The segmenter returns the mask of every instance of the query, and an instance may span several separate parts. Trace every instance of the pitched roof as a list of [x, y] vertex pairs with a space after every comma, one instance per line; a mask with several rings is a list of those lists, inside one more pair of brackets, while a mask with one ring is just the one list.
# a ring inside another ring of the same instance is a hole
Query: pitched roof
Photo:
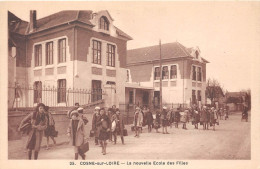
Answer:
[[82, 11], [76, 10], [65, 10], [60, 12], [59, 12], [37, 20], [37, 28], [35, 32], [36, 32], [53, 27], [74, 21], [79, 21], [88, 25], [93, 26], [91, 22], [89, 21], [91, 18], [92, 11], [90, 10], [80, 10]]
[[[127, 64], [140, 62], [147, 61], [158, 60], [160, 57], [160, 49], [159, 45], [154, 45], [156, 46], [152, 46], [141, 48], [129, 50], [127, 52]], [[190, 49], [187, 48], [178, 42], [174, 42], [172, 43], [162, 44], [161, 47], [162, 58], [164, 59], [173, 58], [177, 58], [190, 56], [191, 57], [190, 53]]]
[[28, 22], [22, 20], [15, 15], [9, 11], [8, 12], [8, 28], [10, 32], [19, 33], [17, 34], [25, 35], [27, 27], [28, 27]]

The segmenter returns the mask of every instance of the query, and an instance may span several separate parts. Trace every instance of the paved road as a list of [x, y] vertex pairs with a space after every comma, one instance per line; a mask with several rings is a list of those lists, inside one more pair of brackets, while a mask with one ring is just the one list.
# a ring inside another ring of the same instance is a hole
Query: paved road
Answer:
[[[95, 160], [96, 159], [125, 159], [137, 159], [141, 160], [148, 159], [187, 159], [185, 160], [207, 159], [211, 160], [218, 159], [250, 159], [251, 150], [250, 131], [251, 122], [241, 122], [241, 112], [233, 113], [228, 120], [221, 120], [219, 126], [216, 126], [216, 131], [213, 131], [211, 127], [209, 130], [202, 130], [202, 126], [199, 126], [199, 130], [195, 130], [191, 124], [187, 125], [188, 130], [172, 128], [169, 129], [170, 134], [155, 133], [154, 130], [152, 133], [148, 133], [146, 128], [138, 139], [134, 137], [131, 131], [129, 131], [129, 136], [125, 137], [125, 145], [123, 145], [119, 142], [116, 146], [109, 142], [107, 149], [107, 155], [101, 155], [101, 147], [95, 146], [92, 139], [90, 142], [90, 150], [86, 154], [86, 158]], [[39, 155], [39, 159], [73, 159], [74, 157], [73, 147], [67, 144], [63, 144], [49, 150], [42, 149]], [[27, 155], [22, 151], [14, 153], [9, 153], [9, 159], [25, 159]]]

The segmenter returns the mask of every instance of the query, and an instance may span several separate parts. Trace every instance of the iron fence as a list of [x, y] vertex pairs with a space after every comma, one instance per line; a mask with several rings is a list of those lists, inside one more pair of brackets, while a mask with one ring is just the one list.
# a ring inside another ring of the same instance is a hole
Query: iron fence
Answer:
[[74, 106], [75, 103], [79, 103], [80, 105], [84, 105], [92, 103], [102, 99], [104, 97], [105, 93], [102, 89], [92, 89], [86, 90], [88, 89], [68, 88], [58, 88], [54, 86], [44, 86], [44, 85], [40, 87], [34, 86], [23, 86], [18, 84], [10, 85], [9, 83], [8, 88], [8, 108], [12, 108], [34, 107], [34, 106], [38, 105], [36, 104], [41, 102], [51, 107], [69, 107]]

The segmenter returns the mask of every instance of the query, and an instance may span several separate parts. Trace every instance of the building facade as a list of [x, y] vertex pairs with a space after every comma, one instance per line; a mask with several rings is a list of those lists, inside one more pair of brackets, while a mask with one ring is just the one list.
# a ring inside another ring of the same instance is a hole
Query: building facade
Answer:
[[188, 105], [192, 104], [205, 104], [206, 98], [205, 99], [206, 81], [206, 64], [210, 62], [201, 57], [200, 51], [198, 47], [194, 48], [186, 48], [181, 43], [176, 42], [161, 45], [162, 66], [162, 70], [160, 74], [160, 47], [159, 45], [136, 49], [128, 50], [127, 55], [127, 64], [128, 74], [129, 81], [133, 82], [138, 83], [142, 86], [153, 88], [154, 92], [152, 93], [146, 94], [148, 98], [151, 98], [155, 106], [158, 106], [160, 102], [160, 75], [162, 76], [162, 103], [165, 105], [169, 105], [184, 104]]
[[[62, 11], [37, 20], [36, 11], [30, 11], [30, 22], [22, 21], [17, 17], [19, 21], [24, 23], [24, 28], [20, 35], [24, 38], [22, 42], [15, 37], [9, 38], [11, 42], [16, 41], [20, 42], [24, 46], [23, 53], [16, 56], [16, 67], [10, 60], [9, 65], [10, 71], [17, 70], [14, 78], [10, 72], [9, 81], [11, 83], [17, 82], [20, 86], [33, 86], [33, 90], [31, 94], [22, 90], [18, 96], [23, 107], [31, 103], [43, 102], [47, 104], [50, 102], [58, 106], [70, 106], [77, 102], [84, 105], [88, 102], [94, 102], [109, 97], [109, 105], [114, 104], [119, 105], [119, 102], [124, 102], [125, 98], [125, 80], [127, 75], [126, 70], [126, 63], [127, 41], [133, 39], [114, 25], [113, 20], [108, 11], [101, 11], [97, 12], [87, 11]], [[88, 99], [80, 98], [86, 96], [78, 96], [75, 98], [68, 90], [72, 91], [77, 90], [88, 91], [90, 94]], [[51, 97], [48, 93], [43, 93], [43, 88], [54, 88], [53, 92], [57, 94]], [[9, 89], [9, 107], [12, 106], [12, 91]], [[9, 28], [9, 35], [17, 34], [17, 30]], [[24, 82], [17, 80], [23, 76]], [[9, 13], [9, 18], [16, 15]], [[10, 50], [16, 45], [9, 45]], [[107, 95], [101, 95], [104, 91]], [[19, 23], [15, 26], [19, 27]]]

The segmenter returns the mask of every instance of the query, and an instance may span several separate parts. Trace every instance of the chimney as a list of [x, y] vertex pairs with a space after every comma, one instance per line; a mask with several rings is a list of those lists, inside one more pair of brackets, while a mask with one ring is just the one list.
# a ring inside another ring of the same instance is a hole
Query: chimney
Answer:
[[33, 32], [36, 28], [37, 25], [36, 20], [36, 10], [30, 10], [30, 21], [29, 25], [30, 23], [29, 32]]

